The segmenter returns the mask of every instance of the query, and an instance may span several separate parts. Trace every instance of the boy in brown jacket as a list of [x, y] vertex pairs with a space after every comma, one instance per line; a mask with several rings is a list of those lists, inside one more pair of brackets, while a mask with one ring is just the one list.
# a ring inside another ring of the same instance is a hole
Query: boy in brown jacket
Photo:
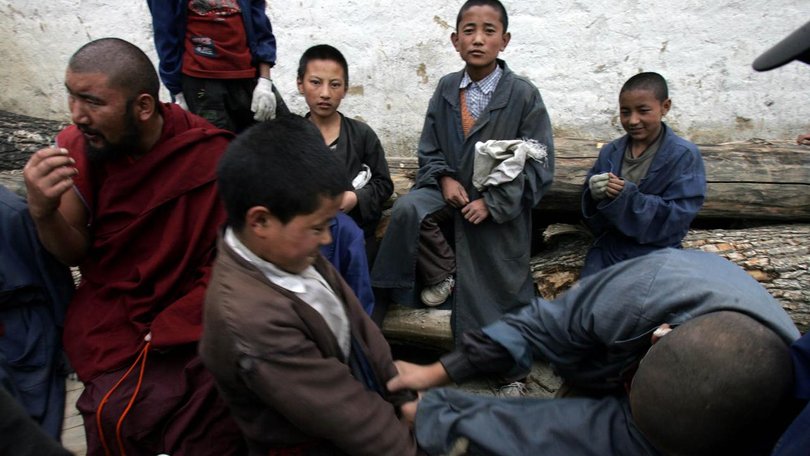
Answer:
[[353, 293], [332, 266], [319, 253], [319, 247], [330, 242], [329, 223], [337, 213], [346, 187], [345, 171], [323, 141], [316, 127], [304, 119], [291, 115], [249, 129], [232, 142], [218, 165], [218, 183], [229, 221], [219, 243], [219, 252], [207, 293], [200, 353], [248, 440], [251, 454], [273, 455], [294, 454], [411, 455], [419, 453], [407, 423], [399, 419], [400, 405], [414, 398], [411, 392], [392, 394], [386, 390], [385, 383], [397, 373], [388, 346], [381, 333], [364, 312]]

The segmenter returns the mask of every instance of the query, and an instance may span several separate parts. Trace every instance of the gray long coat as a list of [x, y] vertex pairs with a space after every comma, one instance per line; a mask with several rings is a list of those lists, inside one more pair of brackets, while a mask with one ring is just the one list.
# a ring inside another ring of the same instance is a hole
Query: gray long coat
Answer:
[[[429, 105], [418, 149], [419, 169], [414, 189], [395, 203], [391, 221], [381, 245], [372, 274], [372, 283], [375, 287], [408, 289], [414, 287], [419, 228], [422, 219], [445, 205], [438, 182], [439, 176], [450, 175], [464, 185], [471, 201], [484, 197], [491, 216], [477, 226], [465, 221], [459, 210], [455, 215], [453, 225], [457, 270], [453, 309], [453, 325], [455, 334], [493, 322], [503, 314], [529, 303], [534, 294], [529, 265], [531, 232], [531, 209], [537, 205], [552, 183], [554, 168], [554, 150], [550, 120], [538, 89], [527, 79], [514, 74], [502, 60], [499, 64], [504, 71], [491, 100], [465, 139], [462, 131], [459, 93], [459, 85], [465, 71], [448, 74], [441, 79]], [[475, 142], [491, 139], [534, 139], [547, 146], [548, 157], [544, 164], [528, 160], [524, 171], [514, 181], [478, 192], [472, 184]]]

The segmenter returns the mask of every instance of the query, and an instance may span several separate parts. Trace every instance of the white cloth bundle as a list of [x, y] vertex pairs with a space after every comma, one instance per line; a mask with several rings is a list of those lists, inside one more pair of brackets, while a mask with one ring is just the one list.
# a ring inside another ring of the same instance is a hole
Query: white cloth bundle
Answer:
[[485, 142], [476, 142], [475, 149], [473, 180], [473, 184], [479, 191], [488, 186], [496, 186], [514, 180], [522, 171], [528, 158], [547, 166], [547, 146], [535, 140], [516, 140], [489, 140]]

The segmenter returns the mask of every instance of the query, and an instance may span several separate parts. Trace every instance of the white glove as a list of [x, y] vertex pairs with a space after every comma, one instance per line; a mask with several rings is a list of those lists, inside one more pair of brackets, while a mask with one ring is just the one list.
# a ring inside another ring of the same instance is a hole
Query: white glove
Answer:
[[362, 164], [362, 169], [353, 180], [352, 183], [354, 190], [362, 189], [370, 180], [372, 174], [369, 166], [365, 164]]
[[260, 77], [254, 90], [252, 100], [251, 109], [254, 113], [254, 119], [258, 121], [262, 121], [275, 118], [276, 104], [277, 104], [276, 97], [273, 91], [272, 81], [266, 78]]
[[181, 91], [180, 93], [178, 93], [173, 95], [174, 101], [174, 103], [181, 107], [184, 110], [188, 111], [189, 109], [183, 94]]
[[603, 200], [606, 196], [607, 187], [609, 180], [609, 173], [604, 173], [591, 176], [589, 180], [589, 185], [591, 196], [594, 200]]

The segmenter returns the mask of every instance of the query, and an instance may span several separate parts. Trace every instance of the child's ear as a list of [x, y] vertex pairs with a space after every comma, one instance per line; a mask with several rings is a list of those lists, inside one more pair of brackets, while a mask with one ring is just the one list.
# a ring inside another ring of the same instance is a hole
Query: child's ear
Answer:
[[511, 32], [507, 32], [503, 34], [503, 42], [501, 47], [500, 48], [501, 53], [505, 50], [511, 39]]
[[303, 96], [303, 81], [301, 78], [297, 78], [297, 86], [299, 94], [302, 94]]
[[456, 32], [452, 32], [450, 38], [453, 45], [457, 52], [461, 51], [460, 50], [458, 44], [459, 38], [457, 33]]
[[267, 208], [263, 206], [255, 206], [248, 209], [245, 218], [245, 229], [251, 232], [256, 236], [260, 237], [264, 237], [264, 234], [268, 228], [272, 227], [273, 223], [277, 223], [277, 220]]
[[662, 117], [667, 115], [668, 111], [670, 110], [672, 102], [671, 103], [671, 98], [668, 98], [662, 102]]

